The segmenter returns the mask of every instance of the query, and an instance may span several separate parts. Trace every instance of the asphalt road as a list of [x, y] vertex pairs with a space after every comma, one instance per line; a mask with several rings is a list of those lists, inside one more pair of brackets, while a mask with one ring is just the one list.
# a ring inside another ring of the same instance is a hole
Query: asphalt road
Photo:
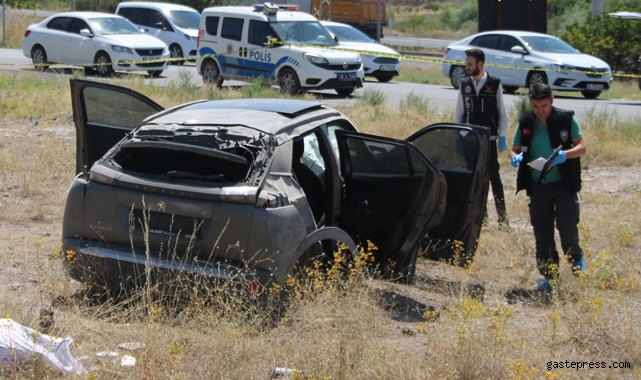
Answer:
[[[357, 96], [367, 90], [379, 90], [384, 93], [387, 101], [390, 106], [398, 107], [401, 100], [405, 99], [410, 93], [420, 96], [441, 111], [454, 106], [458, 92], [450, 86], [443, 86], [398, 82], [380, 83], [375, 80], [368, 79], [362, 89], [358, 89], [354, 94]], [[602, 99], [588, 100], [581, 97], [579, 92], [576, 97], [556, 94], [554, 104], [561, 108], [574, 110], [579, 118], [589, 116], [590, 112], [603, 110], [613, 113], [620, 120], [641, 117], [641, 101], [632, 101], [613, 99]], [[201, 86], [203, 82], [193, 65], [173, 66], [163, 72], [160, 78], [149, 78], [145, 72], [138, 72], [134, 74], [144, 76], [146, 82], [161, 86], [165, 86], [172, 82], [180, 82], [187, 74], [194, 85]], [[13, 49], [0, 49], [0, 70], [34, 72], [31, 60], [22, 55], [22, 51]], [[335, 91], [327, 90], [314, 91], [326, 104], [356, 104], [357, 98], [353, 96], [347, 98], [336, 95]], [[54, 71], [50, 70], [46, 75], [60, 75], [71, 77], [72, 69], [61, 69]], [[504, 98], [508, 109], [512, 107], [519, 95], [510, 95], [506, 94]], [[232, 81], [225, 81], [224, 86], [242, 86], [244, 82]], [[407, 63], [414, 65], [426, 65], [429, 63], [415, 62]], [[91, 76], [87, 79], [101, 79]]]

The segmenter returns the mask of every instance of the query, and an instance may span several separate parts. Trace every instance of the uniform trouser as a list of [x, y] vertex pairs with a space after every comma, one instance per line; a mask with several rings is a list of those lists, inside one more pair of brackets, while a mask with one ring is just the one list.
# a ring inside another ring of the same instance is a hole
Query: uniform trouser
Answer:
[[533, 227], [535, 238], [537, 267], [542, 275], [549, 279], [556, 277], [558, 273], [559, 257], [554, 238], [554, 227], [556, 219], [556, 228], [559, 232], [562, 248], [566, 258], [576, 261], [582, 258], [583, 251], [579, 244], [578, 231], [579, 215], [580, 209], [577, 194], [571, 191], [562, 180], [548, 184], [532, 183], [529, 207], [531, 223]]
[[491, 186], [498, 217], [499, 224], [507, 223], [507, 215], [506, 211], [504, 191], [500, 176], [500, 166], [498, 161], [497, 144], [497, 140], [492, 140], [490, 143], [490, 155], [487, 169], [489, 181]]

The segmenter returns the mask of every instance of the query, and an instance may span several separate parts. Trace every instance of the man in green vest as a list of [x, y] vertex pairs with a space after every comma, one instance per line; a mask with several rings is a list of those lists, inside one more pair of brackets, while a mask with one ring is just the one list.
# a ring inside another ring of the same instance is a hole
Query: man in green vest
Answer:
[[[537, 266], [544, 279], [537, 281], [539, 290], [550, 291], [559, 271], [559, 255], [556, 248], [554, 236], [555, 221], [559, 234], [564, 255], [572, 267], [572, 271], [575, 275], [586, 270], [582, 249], [579, 244], [578, 230], [579, 216], [579, 203], [577, 194], [581, 189], [581, 172], [580, 157], [586, 153], [586, 147], [580, 127], [573, 111], [562, 110], [552, 106], [554, 98], [550, 89], [546, 84], [534, 84], [529, 90], [529, 98], [532, 110], [521, 117], [514, 137], [511, 158], [512, 166], [519, 169], [517, 177], [517, 193], [524, 188], [530, 199], [529, 207], [531, 223], [533, 227], [535, 238]], [[527, 164], [537, 159], [550, 157], [556, 154], [545, 173]]]

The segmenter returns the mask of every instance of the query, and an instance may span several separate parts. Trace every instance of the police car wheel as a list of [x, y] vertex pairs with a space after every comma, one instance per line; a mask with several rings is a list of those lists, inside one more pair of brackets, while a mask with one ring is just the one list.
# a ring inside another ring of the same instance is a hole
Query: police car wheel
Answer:
[[286, 68], [280, 72], [278, 83], [282, 92], [292, 95], [300, 94], [301, 90], [299, 80], [296, 73], [292, 69]]
[[210, 83], [214, 84], [218, 87], [221, 87], [223, 81], [219, 70], [217, 65], [214, 61], [210, 59], [203, 64], [201, 69], [203, 81], [206, 83]]
[[461, 80], [463, 80], [466, 76], [466, 72], [464, 67], [462, 66], [458, 66], [454, 65], [450, 70], [450, 78], [452, 86], [456, 89], [458, 89], [460, 85]]
[[354, 91], [354, 89], [353, 88], [350, 88], [346, 89], [335, 89], [338, 95], [342, 96], [346, 96], [344, 97], [351, 95]]

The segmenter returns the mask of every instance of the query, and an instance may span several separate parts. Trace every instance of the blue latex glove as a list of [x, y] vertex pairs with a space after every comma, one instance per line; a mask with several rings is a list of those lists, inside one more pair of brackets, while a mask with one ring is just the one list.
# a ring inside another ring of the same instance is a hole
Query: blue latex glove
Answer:
[[518, 168], [520, 164], [523, 159], [523, 155], [522, 153], [517, 155], [512, 156], [511, 161], [511, 163], [512, 167], [517, 168]]
[[506, 150], [508, 146], [507, 142], [506, 137], [502, 136], [500, 136], [498, 142], [498, 151], [501, 152], [505, 151]]
[[566, 155], [565, 151], [561, 150], [560, 149], [559, 153], [554, 159], [552, 163], [552, 166], [556, 166], [556, 165], [564, 163], [566, 160]]

